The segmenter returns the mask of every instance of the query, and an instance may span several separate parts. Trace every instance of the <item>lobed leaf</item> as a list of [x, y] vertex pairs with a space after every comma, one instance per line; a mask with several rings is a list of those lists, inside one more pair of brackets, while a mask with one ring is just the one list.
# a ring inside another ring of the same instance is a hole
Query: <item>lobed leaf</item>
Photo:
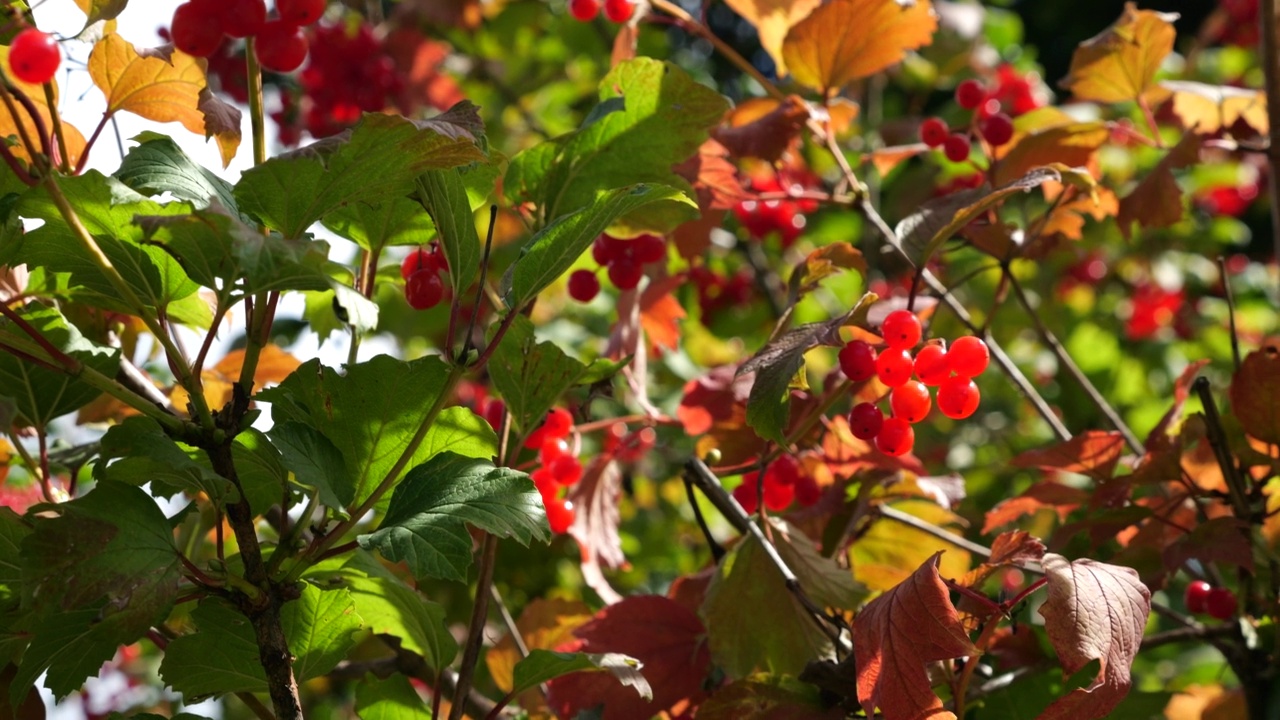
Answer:
[[1068, 77], [1062, 81], [1063, 87], [1068, 89], [1079, 99], [1106, 103], [1135, 102], [1158, 87], [1155, 82], [1156, 75], [1166, 56], [1172, 51], [1176, 32], [1172, 23], [1178, 18], [1177, 14], [1137, 9], [1135, 2], [1126, 2], [1122, 16], [1102, 33], [1080, 44], [1073, 55]]
[[906, 53], [931, 43], [937, 27], [937, 19], [929, 0], [834, 0], [820, 6], [789, 30], [781, 47], [786, 68], [797, 82], [828, 94], [840, 90], [853, 81], [873, 75], [901, 61]]

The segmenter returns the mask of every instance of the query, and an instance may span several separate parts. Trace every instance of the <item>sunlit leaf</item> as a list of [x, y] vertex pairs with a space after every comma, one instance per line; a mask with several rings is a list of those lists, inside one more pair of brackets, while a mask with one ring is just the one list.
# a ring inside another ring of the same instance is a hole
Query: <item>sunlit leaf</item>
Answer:
[[761, 46], [768, 52], [775, 64], [779, 76], [785, 75], [787, 71], [783, 47], [783, 42], [789, 30], [821, 4], [821, 0], [726, 0], [728, 5], [736, 12], [756, 27]]
[[1154, 89], [1160, 91], [1154, 80], [1163, 60], [1172, 50], [1176, 33], [1173, 22], [1178, 18], [1177, 14], [1138, 9], [1135, 3], [1127, 2], [1120, 18], [1111, 26], [1098, 35], [1080, 44], [1073, 56], [1069, 74], [1062, 84], [1079, 99], [1107, 103], [1136, 101]]
[[1169, 227], [1179, 222], [1184, 217], [1184, 202], [1183, 193], [1172, 171], [1198, 163], [1203, 138], [1195, 133], [1186, 133], [1182, 138], [1138, 184], [1128, 195], [1121, 199], [1116, 220], [1123, 235], [1128, 239], [1132, 234], [1135, 221], [1144, 230]]
[[88, 59], [88, 70], [93, 81], [106, 97], [108, 112], [128, 111], [157, 122], [180, 122], [189, 132], [205, 135], [205, 121], [199, 106], [201, 92], [207, 84], [204, 61], [175, 50], [150, 50], [143, 54], [117, 33], [105, 35], [94, 47]]
[[906, 53], [931, 43], [938, 22], [929, 0], [833, 0], [816, 9], [787, 33], [781, 50], [788, 70], [798, 83], [825, 92], [839, 90], [851, 82], [877, 73], [901, 61]]
[[[20, 112], [17, 123], [4, 104], [0, 104], [0, 138], [15, 137], [19, 143], [10, 149], [16, 157], [30, 161], [30, 155], [21, 141], [22, 136], [19, 131], [19, 122], [29, 138], [39, 138], [35, 123], [25, 112]], [[46, 130], [52, 127], [52, 115], [42, 86], [24, 82], [16, 78], [11, 73], [6, 73], [6, 81], [32, 101]], [[74, 167], [79, 160], [87, 142], [79, 130], [64, 119], [61, 123], [67, 145], [67, 156], [70, 166]], [[0, 45], [0, 66], [9, 67], [8, 57], [10, 49], [8, 45]], [[58, 102], [58, 86], [56, 78], [50, 81], [54, 91], [54, 102]], [[55, 147], [61, 156], [61, 146], [55, 141]], [[39, 147], [37, 152], [44, 152]], [[10, 174], [6, 167], [5, 174]]]

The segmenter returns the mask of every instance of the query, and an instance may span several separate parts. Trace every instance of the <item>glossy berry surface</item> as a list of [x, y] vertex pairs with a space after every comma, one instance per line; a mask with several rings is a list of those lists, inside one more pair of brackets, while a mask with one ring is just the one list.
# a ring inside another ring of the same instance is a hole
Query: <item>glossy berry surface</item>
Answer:
[[980, 123], [979, 128], [983, 138], [994, 147], [999, 147], [1009, 143], [1013, 136], [1014, 130], [1012, 120], [1009, 115], [999, 112], [985, 119]]
[[628, 243], [630, 255], [639, 263], [650, 263], [662, 260], [666, 257], [666, 244], [662, 237], [647, 234], [636, 237]]
[[929, 147], [934, 148], [941, 146], [948, 136], [950, 132], [949, 128], [946, 122], [940, 118], [934, 117], [930, 117], [923, 121], [921, 125], [919, 134], [922, 142]]
[[234, 38], [243, 38], [259, 33], [266, 22], [266, 6], [264, 0], [228, 0], [219, 7], [222, 29], [227, 36]]
[[429, 309], [439, 304], [443, 297], [444, 291], [443, 283], [438, 273], [422, 271], [414, 274], [407, 281], [405, 291], [405, 297], [411, 307], [418, 310], [424, 310]]
[[867, 342], [859, 340], [852, 340], [838, 352], [838, 360], [841, 370], [850, 381], [857, 382], [863, 382], [871, 378], [876, 373], [876, 352]]
[[585, 269], [578, 269], [571, 274], [568, 281], [568, 292], [574, 300], [584, 303], [589, 302], [597, 296], [601, 288], [600, 281], [595, 273]]
[[904, 349], [887, 349], [878, 354], [876, 361], [876, 373], [881, 382], [887, 386], [893, 388], [901, 386], [910, 380], [913, 371], [914, 363], [909, 352]]
[[958, 420], [967, 418], [975, 412], [980, 402], [980, 393], [975, 383], [967, 377], [957, 376], [948, 379], [939, 386], [937, 393], [937, 404], [940, 411], [947, 417]]
[[592, 20], [600, 13], [601, 7], [599, 0], [569, 0], [568, 9], [571, 16], [578, 21], [587, 22]]
[[318, 21], [323, 15], [326, 4], [325, 0], [276, 0], [276, 7], [281, 21], [297, 26], [303, 26], [310, 25]]
[[978, 107], [982, 103], [986, 96], [986, 92], [983, 86], [978, 80], [973, 79], [969, 79], [960, 83], [957, 87], [955, 93], [955, 98], [958, 105], [965, 109], [972, 110]]
[[1202, 580], [1196, 580], [1189, 583], [1184, 593], [1184, 603], [1188, 612], [1195, 614], [1201, 614], [1207, 611], [1207, 599], [1212, 588], [1210, 584]]
[[874, 403], [864, 402], [854, 406], [850, 412], [849, 421], [851, 431], [854, 436], [860, 439], [869, 441], [874, 439], [880, 432], [885, 420], [883, 413]]
[[565, 500], [552, 499], [548, 501], [544, 499], [548, 523], [553, 533], [564, 534], [570, 529], [576, 517], [576, 513], [571, 503]]
[[750, 473], [743, 476], [743, 481], [731, 492], [734, 498], [748, 515], [755, 513], [758, 510], [759, 502], [756, 473]]
[[901, 418], [893, 417], [885, 420], [880, 432], [875, 439], [876, 446], [882, 453], [892, 456], [900, 456], [910, 452], [914, 444], [914, 432], [909, 423]]
[[602, 234], [593, 242], [592, 249], [592, 257], [598, 264], [604, 266], [608, 265], [621, 255], [622, 250], [621, 241], [608, 235]]
[[988, 366], [990, 357], [989, 350], [985, 342], [978, 337], [970, 336], [963, 336], [953, 342], [947, 354], [947, 362], [949, 369], [958, 375], [971, 378], [982, 374]]
[[621, 24], [626, 22], [631, 19], [635, 11], [635, 4], [630, 0], [605, 0], [603, 6], [605, 17], [612, 22]]
[[794, 484], [769, 483], [767, 477], [764, 486], [763, 498], [766, 509], [775, 512], [781, 512], [791, 505], [795, 497], [795, 489]]
[[582, 465], [575, 456], [564, 454], [556, 458], [546, 465], [555, 481], [561, 485], [570, 486], [579, 482], [582, 476], [583, 470]]
[[948, 160], [952, 162], [962, 162], [969, 158], [970, 150], [970, 143], [968, 137], [962, 134], [957, 133], [949, 136], [943, 143], [943, 151]]
[[223, 31], [218, 9], [205, 2], [194, 1], [181, 4], [175, 9], [170, 29], [170, 34], [175, 47], [182, 52], [195, 57], [208, 57], [218, 49], [223, 40]]
[[927, 386], [935, 387], [939, 385], [950, 376], [950, 368], [946, 351], [938, 344], [927, 344], [917, 352], [914, 359], [914, 372], [917, 378]]
[[40, 84], [51, 80], [60, 64], [61, 56], [57, 44], [51, 36], [34, 28], [27, 28], [16, 35], [11, 43], [8, 57], [10, 70], [15, 78], [26, 83]]
[[402, 262], [400, 270], [402, 279], [408, 280], [415, 273], [420, 271], [437, 272], [441, 269], [440, 257], [436, 252], [423, 248], [421, 248], [410, 253]]
[[928, 389], [921, 381], [909, 381], [891, 392], [890, 403], [894, 417], [901, 418], [912, 424], [920, 422], [926, 418], [932, 406], [932, 400]]
[[909, 349], [914, 347], [919, 343], [922, 336], [922, 325], [914, 313], [908, 310], [898, 310], [890, 313], [886, 316], [881, 326], [882, 334], [887, 345], [894, 349]]
[[1235, 616], [1237, 609], [1237, 599], [1234, 593], [1226, 588], [1213, 588], [1208, 591], [1205, 603], [1205, 611], [1210, 617], [1220, 620], [1228, 620]]
[[643, 268], [630, 258], [621, 258], [609, 264], [607, 273], [612, 284], [620, 290], [630, 290], [637, 287], [643, 275]]
[[266, 23], [256, 39], [255, 50], [256, 57], [265, 69], [277, 72], [290, 72], [301, 66], [307, 55], [308, 44], [299, 27], [278, 20]]

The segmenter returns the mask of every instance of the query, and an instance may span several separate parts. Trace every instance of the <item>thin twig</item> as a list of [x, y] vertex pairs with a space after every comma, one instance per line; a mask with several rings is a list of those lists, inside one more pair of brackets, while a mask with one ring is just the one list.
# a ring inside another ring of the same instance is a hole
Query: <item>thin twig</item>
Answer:
[[984, 558], [988, 558], [992, 555], [990, 549], [949, 532], [944, 529], [885, 504], [879, 504], [873, 512], [885, 518], [913, 528], [957, 547]]
[[[487, 621], [488, 607], [490, 595], [488, 589], [492, 583], [498, 539], [492, 534], [486, 532], [482, 548], [476, 594], [458, 677], [456, 695], [464, 695], [469, 692], [483, 642], [483, 632]], [[451, 720], [461, 720], [464, 709], [462, 703], [455, 703], [451, 708], [449, 716]]]
[[725, 550], [714, 537], [704, 517], [697, 500], [692, 483], [686, 474], [684, 483], [689, 503], [698, 524], [706, 540], [714, 562], [718, 564], [725, 554]]
[[1241, 365], [1241, 357], [1236, 322], [1235, 302], [1225, 257], [1219, 256], [1217, 263], [1228, 309], [1228, 319], [1234, 369], [1238, 371]]
[[261, 720], [276, 720], [274, 714], [255, 696], [251, 693], [247, 692], [238, 692], [234, 694], [239, 699]]
[[[482, 256], [475, 301], [464, 339], [464, 344], [459, 357], [460, 362], [465, 362], [467, 355], [474, 346], [474, 334], [476, 322], [481, 310], [491, 251], [495, 232], [498, 209], [497, 204], [490, 204], [489, 224]], [[453, 336], [451, 332], [448, 341], [448, 348], [452, 351]]]
[[1248, 491], [1231, 454], [1209, 381], [1205, 376], [1199, 376], [1192, 382], [1192, 389], [1202, 402], [1206, 424], [1206, 431], [1209, 442], [1226, 483], [1230, 500], [1237, 517], [1247, 522], [1252, 518], [1248, 500]]

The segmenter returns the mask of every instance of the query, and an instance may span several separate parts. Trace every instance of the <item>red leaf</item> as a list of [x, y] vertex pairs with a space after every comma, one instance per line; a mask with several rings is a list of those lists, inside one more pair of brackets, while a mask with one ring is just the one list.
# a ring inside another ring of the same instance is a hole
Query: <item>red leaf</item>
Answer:
[[1051, 704], [1038, 720], [1090, 720], [1107, 716], [1126, 695], [1131, 685], [1130, 668], [1140, 645], [1150, 608], [1150, 593], [1133, 569], [1102, 563], [1087, 559], [1071, 562], [1057, 554], [1046, 554], [1042, 563], [1048, 583], [1048, 598], [1038, 612], [1044, 619], [1047, 633], [1067, 674], [1073, 674], [1095, 659], [1100, 661], [1099, 673], [1091, 685], [1075, 690]]
[[734, 366], [724, 366], [713, 370], [705, 376], [685, 383], [683, 398], [675, 414], [682, 421], [686, 433], [691, 436], [701, 435], [712, 430], [716, 424], [726, 423], [741, 427], [745, 422], [745, 404], [751, 388], [751, 378], [738, 377]]
[[1268, 345], [1260, 350], [1249, 353], [1234, 376], [1230, 390], [1232, 409], [1245, 432], [1263, 442], [1280, 445], [1280, 370], [1280, 350], [1274, 345]]
[[737, 167], [730, 161], [730, 152], [719, 142], [714, 139], [709, 139], [700, 146], [697, 154], [684, 162], [673, 166], [672, 170], [686, 179], [699, 191], [706, 190], [708, 200], [705, 209], [722, 210], [730, 209], [740, 202], [752, 197], [743, 187], [738, 177]]
[[986, 514], [984, 527], [981, 533], [986, 534], [1042, 509], [1052, 509], [1057, 513], [1060, 522], [1064, 522], [1069, 514], [1088, 500], [1088, 494], [1082, 490], [1066, 486], [1055, 482], [1045, 481], [1032, 486], [1021, 495], [1000, 503]]
[[926, 666], [932, 662], [979, 654], [965, 632], [938, 573], [939, 553], [928, 560], [906, 580], [869, 603], [855, 618], [854, 637], [857, 672], [858, 700], [869, 716], [878, 707], [886, 718], [955, 718], [954, 714], [944, 710], [941, 702], [931, 688]]
[[616, 462], [610, 455], [600, 455], [593, 459], [584, 470], [581, 480], [569, 490], [566, 499], [574, 504], [575, 518], [569, 532], [579, 544], [584, 581], [607, 603], [614, 603], [623, 599], [604, 579], [602, 567], [617, 568], [627, 565], [618, 530], [620, 519], [618, 499], [621, 489], [621, 473]]
[[1192, 558], [1205, 562], [1219, 562], [1241, 567], [1253, 574], [1254, 563], [1248, 523], [1233, 517], [1218, 517], [1196, 525], [1191, 533], [1184, 535], [1164, 550], [1163, 557], [1165, 567], [1173, 571]]
[[673, 350], [678, 346], [680, 337], [680, 322], [686, 315], [684, 309], [671, 293], [676, 288], [685, 282], [682, 276], [672, 276], [662, 281], [651, 283], [643, 292], [640, 299], [640, 323], [653, 346]]
[[1111, 478], [1116, 464], [1124, 449], [1124, 439], [1120, 433], [1112, 431], [1087, 431], [1065, 442], [1049, 447], [1022, 453], [1012, 460], [1012, 466], [1025, 468], [1032, 467], [1084, 474], [1101, 481]]
[[617, 652], [635, 657], [643, 663], [642, 672], [654, 690], [654, 699], [648, 703], [631, 688], [623, 686], [607, 673], [577, 673], [549, 681], [548, 703], [561, 718], [575, 717], [581, 711], [603, 706], [602, 720], [645, 720], [683, 700], [699, 703], [705, 695], [701, 685], [710, 669], [710, 656], [703, 639], [705, 628], [695, 613], [670, 599], [660, 596], [634, 596], [600, 610], [594, 619], [575, 631], [578, 641], [557, 649], [592, 653]]
[[1045, 545], [1041, 540], [1022, 530], [1000, 533], [992, 544], [990, 556], [983, 564], [967, 573], [958, 583], [968, 587], [973, 587], [983, 582], [995, 572], [1005, 566], [1023, 566], [1029, 563], [1039, 562], [1045, 552]]
[[782, 101], [761, 98], [745, 102], [726, 116], [729, 124], [713, 131], [714, 137], [736, 158], [756, 157], [769, 162], [776, 162], [798, 136], [809, 116], [809, 109], [803, 98], [793, 95]]

